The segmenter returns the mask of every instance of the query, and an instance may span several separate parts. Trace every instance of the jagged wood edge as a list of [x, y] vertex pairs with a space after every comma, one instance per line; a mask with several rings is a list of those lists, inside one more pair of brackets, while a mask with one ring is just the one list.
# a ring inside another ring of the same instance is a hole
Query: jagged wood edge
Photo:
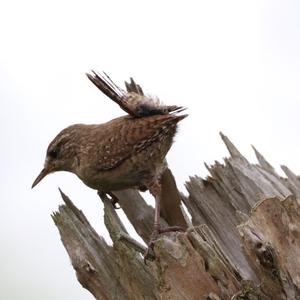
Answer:
[[[241, 289], [232, 296], [232, 299], [237, 299], [243, 295], [251, 293], [256, 295], [260, 295], [260, 299], [264, 299], [265, 295], [264, 293], [272, 293], [272, 290], [279, 292], [285, 295], [297, 295], [297, 289], [299, 289], [299, 284], [293, 282], [294, 286], [294, 290], [289, 283], [289, 285], [285, 284], [286, 278], [291, 278], [287, 276], [289, 275], [281, 276], [278, 282], [277, 288], [264, 288], [267, 290], [263, 293], [259, 289], [259, 285], [261, 284], [261, 280], [258, 270], [261, 270], [261, 264], [257, 267], [249, 258], [249, 254], [246, 250], [246, 254], [251, 271], [256, 274], [251, 279], [251, 273], [243, 272], [241, 266], [234, 264], [230, 258], [228, 260], [228, 250], [220, 241], [220, 233], [216, 228], [215, 224], [211, 224], [204, 218], [207, 211], [202, 207], [204, 202], [200, 201], [197, 208], [199, 212], [200, 219], [195, 218], [195, 214], [192, 214], [194, 225], [201, 219], [201, 223], [207, 223], [208, 227], [213, 229], [212, 234], [212, 240], [210, 241], [204, 233], [199, 235], [200, 239], [209, 244], [213, 252], [209, 253], [214, 253], [215, 249], [222, 247], [223, 254], [221, 257], [216, 251], [216, 257], [222, 262], [221, 265], [227, 265], [226, 270], [230, 270], [231, 274], [229, 277], [227, 274], [227, 278], [232, 278], [231, 283], [231, 293], [233, 293], [235, 289]], [[233, 144], [227, 142], [226, 137], [225, 139], [226, 145], [231, 147], [230, 152], [233, 156], [230, 158], [225, 160], [225, 169], [227, 168], [236, 174], [240, 174], [244, 170], [250, 171], [247, 178], [242, 177], [244, 181], [251, 180], [256, 177], [252, 174], [256, 174], [261, 181], [262, 181], [259, 186], [252, 185], [251, 187], [260, 191], [266, 187], [265, 195], [262, 194], [260, 198], [266, 197], [270, 192], [270, 187], [277, 187], [272, 190], [281, 202], [284, 198], [286, 193], [291, 194], [292, 192], [289, 188], [292, 183], [294, 187], [299, 188], [299, 182], [297, 182], [298, 178], [289, 174], [293, 181], [289, 178], [282, 178], [275, 173], [274, 169], [270, 169], [269, 165], [265, 162], [263, 156], [259, 156], [260, 165], [251, 165], [245, 158], [241, 157], [235, 149], [232, 150]], [[155, 291], [160, 295], [162, 294], [170, 296], [172, 289], [162, 290], [161, 287], [171, 286], [169, 285], [175, 281], [169, 282], [170, 273], [165, 273], [165, 268], [162, 268], [162, 265], [171, 265], [169, 260], [171, 255], [174, 259], [174, 253], [168, 248], [170, 245], [170, 241], [177, 242], [183, 239], [183, 236], [180, 234], [178, 235], [160, 239], [156, 247], [156, 251], [159, 255], [160, 259], [159, 263], [156, 261], [153, 268], [153, 263], [151, 263], [151, 268], [155, 270], [159, 270], [161, 274], [159, 282], [160, 289]], [[192, 180], [196, 186], [199, 185], [199, 191], [204, 190], [209, 187], [215, 189], [219, 194], [222, 190], [229, 191], [225, 181], [219, 186], [215, 184], [217, 179], [222, 181], [222, 175], [224, 178], [224, 172], [227, 170], [220, 171], [220, 167], [224, 169], [221, 164], [217, 163], [214, 167], [209, 167], [213, 176], [204, 180], [198, 177], [192, 178]], [[228, 199], [234, 203], [229, 202], [231, 208], [229, 212], [237, 218], [234, 222], [239, 223], [241, 214], [242, 214], [243, 219], [247, 219], [247, 214], [251, 211], [236, 213], [235, 209], [239, 199], [237, 195], [241, 196], [246, 189], [248, 188], [241, 185], [237, 194], [233, 194]], [[73, 267], [78, 270], [83, 268], [87, 273], [97, 274], [96, 269], [90, 261], [90, 259], [81, 260], [75, 259], [75, 263], [79, 261], [82, 263]], [[74, 212], [73, 216], [77, 221], [73, 223], [67, 223], [75, 229], [75, 224], [80, 227], [82, 223], [82, 226], [87, 226], [87, 220], [76, 211], [74, 206], [70, 205], [70, 210]], [[218, 277], [216, 272], [210, 272], [215, 269], [213, 267], [207, 268], [209, 265], [213, 266], [214, 264], [208, 264], [208, 257], [201, 257], [204, 259], [203, 263], [206, 264], [207, 271], [209, 278], [212, 276], [217, 283], [223, 282]], [[67, 221], [70, 216], [70, 212], [68, 211], [64, 218], [60, 218], [56, 212], [53, 217], [58, 227], [62, 226], [60, 222], [65, 218]], [[211, 285], [211, 289], [218, 294], [221, 295], [227, 299], [229, 294], [224, 291], [224, 286], [228, 286], [225, 280], [225, 284], [221, 290], [215, 290]], [[98, 242], [103, 246], [101, 251], [105, 252], [107, 256], [111, 256], [111, 254], [107, 248], [107, 246], [101, 242]], [[96, 297], [96, 299], [100, 299], [87, 284], [87, 282], [81, 279], [81, 281], [85, 287], [89, 289]], [[70, 251], [69, 255], [73, 253], [72, 250], [75, 244], [71, 242], [72, 246], [67, 246], [67, 242], [63, 240], [66, 248]], [[187, 247], [187, 242], [185, 239], [184, 246], [176, 247], [177, 251], [184, 249], [194, 249]], [[116, 246], [122, 239], [120, 233], [115, 240]], [[268, 244], [269, 253], [276, 253], [276, 250], [270, 250], [274, 248]], [[264, 287], [268, 286], [268, 280], [264, 279]], [[122, 247], [127, 247], [131, 243], [126, 243], [119, 249], [123, 249]], [[65, 211], [65, 208], [60, 207], [60, 214]], [[177, 257], [176, 261], [182, 262], [182, 257]], [[279, 274], [285, 274], [279, 267]], [[247, 201], [248, 199], [245, 194], [243, 199]], [[137, 260], [141, 260], [141, 256], [137, 256]], [[63, 230], [59, 229], [62, 236], [63, 234]], [[216, 239], [216, 243], [212, 242], [215, 237]], [[120, 261], [119, 256], [115, 261]], [[237, 269], [240, 274], [235, 274]], [[125, 261], [129, 257], [125, 255]], [[122, 291], [123, 295], [126, 295], [126, 292]], [[191, 265], [198, 265], [195, 262]], [[136, 251], [132, 249], [136, 256]], [[157, 278], [156, 273], [154, 283]], [[78, 276], [79, 280], [83, 276]], [[267, 185], [266, 180], [270, 182]], [[93, 231], [91, 231], [91, 235], [93, 236]], [[124, 236], [126, 241], [126, 232]], [[178, 268], [175, 263], [174, 267]], [[224, 223], [222, 227], [226, 227]], [[127, 299], [125, 297], [119, 299]], [[250, 202], [248, 207], [251, 207]], [[287, 282], [292, 282], [291, 279]], [[240, 281], [240, 284], [235, 283]], [[285, 290], [288, 286], [288, 291]], [[191, 256], [195, 259], [194, 255]], [[295, 199], [295, 203], [298, 204]], [[161, 264], [163, 260], [164, 264]], [[111, 268], [112, 271], [115, 268]], [[102, 278], [96, 278], [100, 280]], [[189, 204], [187, 207], [190, 208]], [[79, 233], [78, 230], [75, 232]], [[263, 201], [258, 203], [263, 203]]]

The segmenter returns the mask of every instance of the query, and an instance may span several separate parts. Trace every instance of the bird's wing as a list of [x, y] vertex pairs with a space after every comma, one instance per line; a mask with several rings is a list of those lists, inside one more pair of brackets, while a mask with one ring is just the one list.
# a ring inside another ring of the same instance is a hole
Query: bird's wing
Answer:
[[154, 143], [158, 142], [162, 144], [165, 142], [169, 142], [169, 146], [171, 146], [173, 137], [176, 132], [177, 123], [186, 116], [162, 115], [149, 116], [151, 117], [140, 118], [122, 117], [111, 121], [105, 124], [105, 135], [98, 150], [98, 170], [101, 171], [109, 170], [115, 168], [121, 164], [121, 163], [145, 149]]

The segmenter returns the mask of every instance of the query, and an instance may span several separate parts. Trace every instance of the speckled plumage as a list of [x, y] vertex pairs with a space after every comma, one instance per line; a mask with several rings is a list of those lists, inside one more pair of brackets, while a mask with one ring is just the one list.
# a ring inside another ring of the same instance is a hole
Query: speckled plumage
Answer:
[[185, 115], [178, 116], [171, 114], [166, 115], [156, 115], [140, 118], [134, 118], [130, 116], [126, 116], [114, 119], [106, 123], [95, 125], [76, 124], [66, 128], [59, 133], [50, 144], [48, 148], [45, 166], [51, 165], [51, 172], [58, 171], [68, 171], [77, 175], [84, 183], [90, 187], [101, 191], [108, 192], [130, 188], [147, 189], [157, 179], [164, 169], [166, 165], [164, 161], [166, 155], [172, 144], [177, 127], [177, 123], [185, 117]]
[[[103, 76], [95, 72], [91, 74], [87, 74], [88, 78], [107, 96], [116, 103], [129, 115], [114, 119], [106, 123], [95, 125], [76, 124], [68, 127], [61, 131], [48, 146], [44, 168], [33, 183], [32, 187], [38, 184], [44, 177], [53, 172], [60, 171], [68, 171], [74, 173], [88, 186], [99, 191], [100, 198], [108, 194], [112, 197], [113, 205], [117, 200], [112, 192], [129, 188], [144, 190], [149, 189], [155, 200], [154, 229], [149, 244], [151, 249], [156, 236], [161, 232], [179, 230], [179, 226], [172, 226], [161, 230], [159, 221], [160, 205], [160, 200], [162, 193], [161, 179], [167, 167], [165, 157], [171, 146], [177, 129], [177, 123], [187, 115], [176, 115], [184, 109], [176, 105], [170, 106], [162, 105], [158, 99], [144, 95], [142, 88], [131, 79], [131, 83], [126, 83], [127, 93], [116, 86], [107, 75]], [[180, 198], [176, 208], [181, 217]], [[181, 221], [185, 222], [182, 215]], [[145, 257], [149, 254], [147, 250]]]

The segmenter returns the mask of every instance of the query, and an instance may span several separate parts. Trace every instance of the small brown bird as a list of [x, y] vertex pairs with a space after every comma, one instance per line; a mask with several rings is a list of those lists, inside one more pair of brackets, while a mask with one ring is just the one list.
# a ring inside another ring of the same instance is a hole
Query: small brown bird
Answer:
[[[46, 175], [58, 171], [67, 171], [76, 174], [86, 185], [100, 193], [109, 193], [125, 189], [132, 188], [144, 191], [148, 189], [155, 198], [155, 213], [154, 228], [149, 246], [153, 247], [153, 242], [159, 233], [171, 230], [178, 230], [179, 228], [175, 226], [165, 229], [161, 229], [159, 223], [161, 188], [160, 181], [163, 173], [167, 167], [165, 157], [171, 146], [177, 129], [177, 123], [188, 115], [175, 115], [183, 108], [174, 106], [162, 106], [143, 96], [138, 91], [120, 95], [115, 92], [115, 87], [111, 88], [111, 84], [100, 77], [103, 88], [110, 97], [115, 97], [114, 101], [127, 108], [130, 115], [123, 116], [102, 124], [96, 125], [75, 124], [62, 130], [48, 146], [44, 167], [33, 183], [32, 187], [36, 186]], [[127, 102], [122, 102], [122, 96], [126, 95]], [[95, 72], [93, 76], [98, 76]]]

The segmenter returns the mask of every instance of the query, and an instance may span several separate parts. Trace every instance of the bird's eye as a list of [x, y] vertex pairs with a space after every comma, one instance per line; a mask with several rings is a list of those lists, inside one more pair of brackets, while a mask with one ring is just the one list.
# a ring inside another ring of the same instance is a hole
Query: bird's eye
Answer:
[[57, 158], [57, 154], [58, 155], [56, 150], [54, 149], [52, 150], [50, 150], [48, 154], [48, 156], [49, 156], [54, 159]]

